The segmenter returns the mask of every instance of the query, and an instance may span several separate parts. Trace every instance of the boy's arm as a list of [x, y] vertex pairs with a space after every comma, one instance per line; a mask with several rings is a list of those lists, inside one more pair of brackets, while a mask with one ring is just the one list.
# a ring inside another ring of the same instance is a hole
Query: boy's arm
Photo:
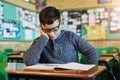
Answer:
[[31, 46], [26, 52], [23, 56], [23, 60], [24, 62], [27, 66], [37, 64], [39, 62], [41, 54], [44, 48], [48, 41], [48, 38], [45, 36], [41, 35], [39, 38], [35, 39]]

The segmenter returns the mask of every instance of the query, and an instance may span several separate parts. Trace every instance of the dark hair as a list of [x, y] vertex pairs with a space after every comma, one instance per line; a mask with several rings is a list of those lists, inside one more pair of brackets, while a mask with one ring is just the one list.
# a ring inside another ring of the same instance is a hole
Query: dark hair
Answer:
[[39, 19], [40, 23], [44, 25], [45, 24], [51, 24], [56, 20], [60, 20], [60, 14], [59, 10], [54, 7], [50, 6], [45, 8], [40, 12], [39, 17]]

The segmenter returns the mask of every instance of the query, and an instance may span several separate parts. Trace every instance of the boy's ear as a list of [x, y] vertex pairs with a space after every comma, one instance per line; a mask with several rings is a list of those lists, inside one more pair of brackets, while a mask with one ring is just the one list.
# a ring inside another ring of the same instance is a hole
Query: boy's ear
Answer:
[[40, 27], [44, 26], [42, 25], [44, 24], [40, 24]]

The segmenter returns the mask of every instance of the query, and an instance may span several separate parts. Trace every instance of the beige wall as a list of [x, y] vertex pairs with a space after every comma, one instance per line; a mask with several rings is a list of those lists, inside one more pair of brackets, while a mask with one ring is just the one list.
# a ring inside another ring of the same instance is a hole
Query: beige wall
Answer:
[[112, 0], [112, 3], [102, 4], [98, 4], [98, 0], [47, 0], [47, 5], [49, 6], [53, 6], [58, 8], [59, 9], [63, 9], [61, 10], [68, 9], [74, 9], [87, 8], [99, 7], [108, 6], [113, 6], [120, 5], [120, 0]]
[[29, 47], [31, 44], [31, 42], [24, 41], [26, 42], [22, 41], [0, 41], [0, 50], [4, 49], [5, 48], [11, 48], [15, 50], [13, 51], [26, 51]]
[[[15, 51], [19, 51], [20, 50], [24, 51], [28, 49], [32, 42], [30, 42], [24, 41], [26, 42], [22, 41], [0, 41], [0, 50], [1, 50], [5, 48], [11, 48], [15, 50]], [[118, 47], [120, 50], [120, 40], [104, 40], [100, 41], [87, 41], [95, 47], [98, 48], [111, 46]]]
[[120, 49], [120, 40], [101, 40], [97, 41], [87, 41], [94, 46], [94, 47], [99, 48], [113, 46], [111, 47], [116, 47]]

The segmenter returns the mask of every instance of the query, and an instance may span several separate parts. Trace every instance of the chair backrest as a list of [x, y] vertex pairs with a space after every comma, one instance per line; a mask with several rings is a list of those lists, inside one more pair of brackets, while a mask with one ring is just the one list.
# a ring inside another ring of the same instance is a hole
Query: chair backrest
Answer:
[[11, 48], [6, 48], [2, 50], [6, 53], [13, 53], [13, 49]]
[[8, 58], [7, 53], [6, 55], [4, 51], [0, 51], [0, 62], [7, 62], [8, 60]]
[[2, 50], [1, 52], [0, 50], [0, 80], [8, 80], [8, 76], [6, 70], [5, 69], [7, 66], [8, 57], [6, 53]]
[[0, 66], [0, 80], [8, 80], [8, 76], [6, 71], [4, 67], [1, 65]]
[[78, 52], [79, 62], [83, 64], [87, 64], [87, 59], [86, 58], [82, 53]]
[[119, 48], [115, 47], [107, 47], [108, 53], [115, 53], [113, 52], [118, 53], [119, 53]]
[[96, 49], [98, 53], [98, 57], [100, 57], [101, 54], [105, 54], [108, 53], [107, 49], [105, 48], [96, 48]]

